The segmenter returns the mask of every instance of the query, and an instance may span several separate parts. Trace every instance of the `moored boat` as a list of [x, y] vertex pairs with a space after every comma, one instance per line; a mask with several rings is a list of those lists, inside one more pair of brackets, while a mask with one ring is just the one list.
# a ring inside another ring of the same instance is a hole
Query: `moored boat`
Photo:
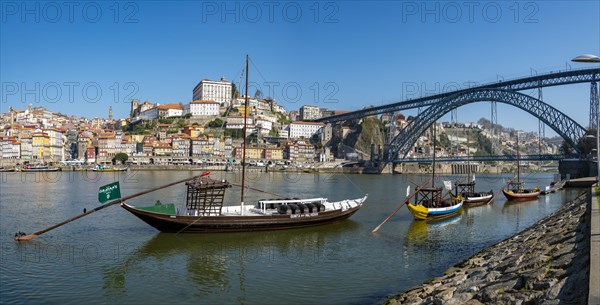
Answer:
[[542, 191], [538, 187], [531, 189], [524, 189], [524, 181], [510, 181], [507, 185], [507, 187], [503, 188], [502, 191], [505, 196], [508, 200], [516, 200], [521, 201], [537, 199]]
[[117, 172], [126, 171], [129, 169], [126, 167], [115, 167], [109, 166], [97, 165], [92, 169], [93, 171], [102, 172]]
[[58, 167], [52, 167], [45, 165], [29, 165], [29, 164], [22, 167], [18, 168], [18, 171], [25, 172], [54, 172], [62, 170]]
[[456, 215], [462, 210], [463, 204], [462, 196], [459, 194], [454, 198], [449, 191], [452, 190], [451, 181], [444, 181], [445, 186], [448, 191], [449, 197], [443, 198], [442, 193], [443, 189], [434, 187], [435, 175], [436, 138], [436, 127], [434, 122], [433, 129], [433, 149], [432, 172], [432, 177], [430, 180], [433, 185], [429, 188], [419, 188], [414, 194], [414, 203], [408, 202], [407, 205], [410, 212], [415, 220], [435, 220], [450, 217]]
[[122, 207], [150, 225], [163, 232], [180, 233], [207, 233], [257, 231], [288, 229], [314, 226], [330, 223], [348, 218], [360, 209], [367, 196], [360, 198], [335, 202], [331, 202], [326, 198], [294, 199], [280, 199], [260, 200], [254, 205], [247, 205], [223, 206], [225, 190], [232, 185], [224, 180], [218, 181], [205, 176], [187, 182], [187, 196], [185, 208], [181, 208], [172, 203], [164, 204], [157, 202], [154, 206], [136, 207], [122, 202]]
[[515, 181], [511, 180], [502, 188], [502, 192], [508, 200], [523, 201], [537, 199], [541, 193], [540, 187], [536, 187], [532, 189], [526, 189], [524, 186], [524, 181], [520, 181], [520, 164], [519, 141], [519, 135], [517, 131], [516, 151], [517, 155], [517, 180]]
[[472, 181], [468, 183], [456, 183], [455, 188], [455, 194], [451, 194], [454, 198], [459, 194], [461, 195], [465, 206], [468, 207], [473, 207], [482, 205], [487, 204], [492, 202], [494, 198], [494, 193], [492, 189], [488, 192], [475, 192], [475, 181]]
[[[165, 204], [158, 202], [153, 206], [141, 207], [135, 207], [126, 203], [121, 203], [122, 207], [150, 225], [163, 232], [191, 232], [204, 233], [258, 231], [288, 229], [314, 226], [330, 223], [348, 218], [360, 209], [367, 196], [361, 198], [331, 202], [326, 198], [292, 199], [288, 198], [267, 200], [259, 200], [255, 205], [244, 205], [244, 199], [246, 163], [246, 142], [245, 137], [242, 143], [242, 178], [240, 204], [224, 207], [225, 191], [233, 185], [224, 180], [214, 180], [208, 177], [209, 173], [205, 173], [198, 177], [186, 182], [187, 188], [187, 194], [185, 207], [179, 208], [173, 203]], [[248, 109], [248, 58], [246, 55], [246, 64], [245, 109]], [[246, 129], [247, 111], [245, 111], [242, 134], [247, 135]]]
[[435, 188], [421, 188], [415, 195], [415, 199], [414, 203], [408, 203], [407, 206], [412, 215], [415, 220], [435, 220], [450, 217], [458, 214], [462, 209], [463, 205], [463, 201], [460, 194], [455, 198], [442, 198], [442, 188]]

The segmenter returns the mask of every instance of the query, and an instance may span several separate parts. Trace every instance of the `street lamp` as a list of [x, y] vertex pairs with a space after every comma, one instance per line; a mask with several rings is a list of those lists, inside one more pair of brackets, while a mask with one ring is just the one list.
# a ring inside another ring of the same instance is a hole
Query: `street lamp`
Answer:
[[[596, 124], [596, 152], [597, 172], [597, 181], [600, 182], [599, 177], [600, 179], [600, 116], [598, 113], [596, 116], [597, 119]], [[584, 54], [579, 56], [572, 59], [573, 62], [592, 63], [600, 63], [600, 57], [592, 54]]]
[[600, 63], [600, 57], [597, 56], [592, 54], [585, 54], [581, 55], [572, 59], [571, 61], [575, 62], [594, 63]]

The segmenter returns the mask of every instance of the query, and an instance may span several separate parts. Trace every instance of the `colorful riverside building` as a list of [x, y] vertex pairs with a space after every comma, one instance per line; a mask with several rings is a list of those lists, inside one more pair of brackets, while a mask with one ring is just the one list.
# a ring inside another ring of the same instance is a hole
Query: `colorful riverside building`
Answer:
[[59, 129], [50, 128], [48, 129], [43, 129], [43, 132], [49, 136], [49, 144], [48, 142], [49, 150], [49, 160], [58, 162], [59, 161], [64, 161], [64, 144], [63, 139], [64, 131]]
[[170, 135], [171, 142], [172, 148], [172, 156], [187, 157], [189, 157], [191, 152], [190, 137], [190, 136], [184, 133], [179, 133], [181, 134], [174, 134]]
[[38, 160], [43, 161], [45, 157], [50, 157], [50, 139], [49, 135], [41, 131], [37, 131], [32, 134], [32, 160]]
[[20, 158], [21, 154], [21, 145], [20, 141], [16, 138], [11, 136], [6, 136], [4, 137], [0, 137], [0, 157], [4, 159], [16, 159]]
[[153, 145], [153, 156], [171, 156], [172, 154], [172, 148], [169, 144], [164, 142], [156, 141]]
[[26, 136], [22, 136], [20, 139], [20, 158], [24, 160], [31, 160], [32, 158], [33, 149], [32, 142], [32, 138], [31, 134]]
[[109, 132], [107, 133], [102, 133], [98, 138], [98, 153], [96, 157], [99, 161], [111, 161], [115, 157], [117, 153], [121, 152], [122, 137], [122, 133]]
[[[264, 149], [259, 147], [246, 147], [246, 158], [249, 159], [263, 159], [263, 153]], [[234, 150], [234, 157], [237, 159], [242, 159], [243, 154], [243, 150], [242, 147], [235, 147]]]
[[315, 161], [315, 148], [312, 144], [307, 141], [303, 140], [296, 140], [294, 141], [289, 141], [286, 143], [285, 152], [284, 150], [285, 157], [291, 161]]
[[282, 148], [265, 148], [264, 151], [264, 159], [267, 160], [283, 160], [284, 158], [284, 149]]

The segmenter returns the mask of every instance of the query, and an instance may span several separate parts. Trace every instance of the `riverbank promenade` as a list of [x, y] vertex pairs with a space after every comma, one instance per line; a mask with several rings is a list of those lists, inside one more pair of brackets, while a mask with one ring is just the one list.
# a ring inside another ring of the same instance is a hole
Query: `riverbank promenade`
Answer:
[[388, 300], [385, 304], [516, 304], [525, 303], [562, 304], [599, 304], [600, 278], [598, 273], [600, 257], [600, 219], [598, 203], [594, 187], [582, 192], [577, 198], [518, 234], [483, 250], [464, 261], [448, 269], [443, 276], [437, 277]]

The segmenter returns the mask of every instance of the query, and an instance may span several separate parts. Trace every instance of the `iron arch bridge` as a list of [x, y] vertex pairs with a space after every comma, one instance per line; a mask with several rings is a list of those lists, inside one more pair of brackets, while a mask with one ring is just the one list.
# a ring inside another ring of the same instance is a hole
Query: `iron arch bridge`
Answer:
[[479, 102], [487, 102], [494, 101], [514, 106], [523, 110], [538, 118], [551, 128], [567, 142], [572, 147], [578, 152], [580, 152], [576, 144], [580, 138], [584, 136], [586, 131], [583, 127], [563, 113], [538, 99], [518, 92], [501, 89], [481, 89], [471, 91], [461, 92], [445, 98], [428, 108], [413, 120], [404, 128], [400, 132], [389, 144], [384, 155], [384, 163], [390, 162], [400, 159], [404, 159], [421, 134], [442, 116], [454, 109], [469, 104]]
[[581, 83], [595, 82], [600, 80], [600, 68], [588, 68], [583, 69], [553, 72], [511, 80], [492, 83], [460, 90], [407, 100], [400, 102], [354, 111], [313, 120], [319, 122], [330, 123], [360, 118], [368, 116], [430, 106], [456, 94], [467, 93], [474, 90], [493, 89], [500, 89], [516, 91], [538, 88]]

